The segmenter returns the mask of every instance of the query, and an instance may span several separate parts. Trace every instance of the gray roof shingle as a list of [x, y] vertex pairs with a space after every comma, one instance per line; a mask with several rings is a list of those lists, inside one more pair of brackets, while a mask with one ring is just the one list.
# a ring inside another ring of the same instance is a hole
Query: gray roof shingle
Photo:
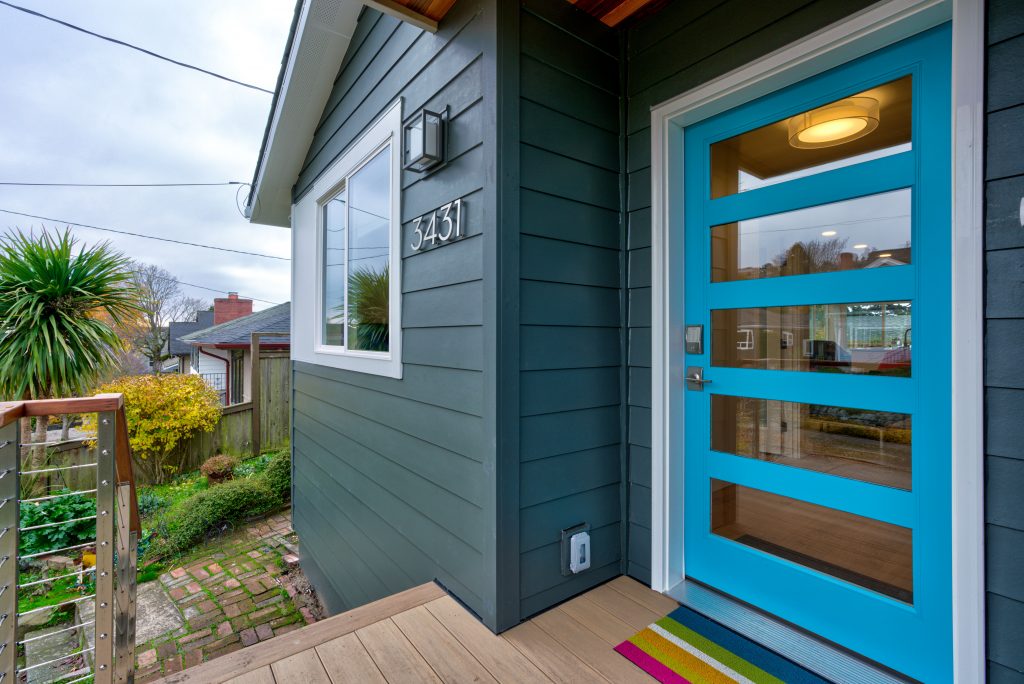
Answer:
[[[255, 313], [185, 335], [179, 339], [185, 343], [245, 345], [250, 344], [252, 332], [290, 332], [290, 303], [283, 303]], [[268, 344], [288, 344], [291, 340], [285, 336], [266, 339]]]
[[197, 315], [197, 320], [192, 322], [170, 322], [168, 332], [168, 353], [172, 356], [188, 356], [191, 352], [191, 345], [180, 340], [184, 336], [205, 329], [213, 325], [214, 311], [199, 311]]

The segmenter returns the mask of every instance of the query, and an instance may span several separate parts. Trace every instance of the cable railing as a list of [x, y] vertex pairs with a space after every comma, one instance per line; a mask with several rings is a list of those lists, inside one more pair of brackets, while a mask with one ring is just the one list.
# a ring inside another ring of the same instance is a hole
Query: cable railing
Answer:
[[[140, 526], [122, 394], [108, 394], [87, 398], [29, 401], [0, 404], [0, 684], [19, 682], [57, 682], [67, 684], [92, 680], [97, 684], [134, 681], [136, 570]], [[51, 416], [96, 413], [95, 459], [93, 463], [54, 466], [45, 463], [23, 467], [23, 449], [30, 453], [48, 447], [52, 442], [20, 443], [20, 422], [34, 417], [44, 420]], [[21, 525], [21, 507], [49, 505], [74, 497], [95, 501], [95, 513], [85, 515], [92, 508], [52, 521]], [[55, 473], [76, 469], [95, 469], [95, 484], [57, 493], [33, 491], [31, 476]], [[40, 538], [62, 526], [72, 526], [76, 532], [73, 543], [25, 553], [19, 546], [26, 532]], [[37, 596], [39, 590], [72, 584], [80, 595]], [[93, 604], [92, 616], [84, 619], [78, 609], [89, 602]], [[46, 654], [45, 659], [28, 662], [29, 651]], [[19, 610], [19, 599], [31, 596], [36, 599]], [[50, 562], [57, 563], [62, 572], [50, 575]], [[50, 625], [69, 610], [73, 615]], [[39, 577], [29, 569], [43, 567]], [[48, 629], [29, 628], [44, 623]], [[42, 651], [41, 644], [56, 643]]]

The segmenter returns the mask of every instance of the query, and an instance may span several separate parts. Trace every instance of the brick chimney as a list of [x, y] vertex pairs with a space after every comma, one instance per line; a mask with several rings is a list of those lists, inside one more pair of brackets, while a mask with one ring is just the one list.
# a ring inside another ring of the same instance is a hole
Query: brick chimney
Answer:
[[253, 311], [253, 301], [249, 299], [240, 299], [237, 292], [229, 292], [227, 298], [214, 298], [214, 326], [223, 323], [245, 316], [250, 315]]

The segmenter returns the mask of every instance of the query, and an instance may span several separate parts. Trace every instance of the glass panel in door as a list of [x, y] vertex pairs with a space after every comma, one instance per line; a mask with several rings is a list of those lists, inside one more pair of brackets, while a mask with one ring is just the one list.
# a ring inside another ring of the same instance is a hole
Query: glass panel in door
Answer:
[[684, 365], [702, 372], [704, 382], [679, 383], [685, 405], [685, 574], [920, 681], [950, 682], [950, 522], [949, 137], [949, 29], [940, 27], [684, 129], [685, 325], [701, 325], [708, 335], [700, 353], [686, 354]]

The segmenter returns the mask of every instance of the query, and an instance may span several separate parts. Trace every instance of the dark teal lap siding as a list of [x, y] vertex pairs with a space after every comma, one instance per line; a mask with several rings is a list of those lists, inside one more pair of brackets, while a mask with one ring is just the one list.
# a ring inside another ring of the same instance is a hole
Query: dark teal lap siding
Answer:
[[1020, 224], [1020, 204], [1024, 191], [1024, 140], [1019, 133], [1024, 122], [1024, 71], [1024, 4], [1011, 0], [992, 0], [988, 4], [988, 40], [986, 94], [987, 130], [985, 174], [986, 312], [985, 367], [986, 401], [986, 603], [989, 680], [997, 684], [1024, 684], [1024, 496], [1024, 452], [1020, 446], [1024, 441], [1024, 375], [1019, 353], [1024, 326], [1024, 230]]
[[402, 239], [403, 378], [398, 380], [296, 362], [294, 371], [293, 446], [295, 469], [294, 521], [311, 581], [332, 612], [346, 610], [435, 578], [491, 626], [496, 625], [494, 565], [495, 528], [494, 495], [493, 388], [487, 379], [495, 361], [484, 334], [489, 316], [486, 243], [494, 223], [493, 70], [494, 4], [484, 0], [459, 2], [436, 33], [428, 33], [368, 8], [363, 11], [294, 190], [296, 199], [398, 97], [407, 118], [422, 106], [450, 107], [449, 164], [429, 175], [402, 173], [402, 219], [406, 236], [413, 218], [459, 196], [464, 198], [465, 239], [445, 246], [414, 253]]
[[[519, 390], [520, 464], [519, 485], [520, 612], [522, 619], [619, 574], [622, 555], [622, 392], [619, 67], [617, 34], [568, 4], [528, 1], [519, 15], [519, 298]], [[582, 522], [592, 525], [592, 569], [572, 578], [560, 575], [560, 530]]]

